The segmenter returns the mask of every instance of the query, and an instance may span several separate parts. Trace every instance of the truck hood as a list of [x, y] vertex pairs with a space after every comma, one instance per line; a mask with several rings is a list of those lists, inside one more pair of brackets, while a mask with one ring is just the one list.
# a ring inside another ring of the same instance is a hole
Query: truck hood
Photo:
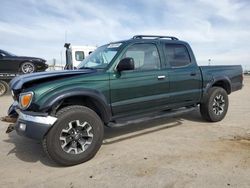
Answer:
[[38, 83], [38, 82], [40, 83], [43, 81], [50, 81], [56, 79], [69, 77], [76, 76], [82, 74], [88, 74], [96, 72], [96, 70], [92, 69], [85, 69], [81, 70], [73, 70], [55, 71], [38, 73], [34, 73], [22, 75], [18, 76], [11, 80], [10, 85], [11, 89], [14, 90], [18, 90], [22, 89], [25, 84]]

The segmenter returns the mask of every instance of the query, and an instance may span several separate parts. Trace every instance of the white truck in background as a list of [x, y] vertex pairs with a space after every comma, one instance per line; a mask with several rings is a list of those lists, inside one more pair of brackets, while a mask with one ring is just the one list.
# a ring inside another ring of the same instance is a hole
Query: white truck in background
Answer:
[[71, 46], [71, 44], [69, 43], [65, 43], [64, 47], [66, 48], [65, 57], [66, 57], [66, 64], [64, 63], [65, 61], [62, 60], [62, 53], [61, 56], [61, 61], [58, 63], [57, 59], [52, 59], [52, 61], [49, 61], [49, 68], [46, 70], [49, 71], [60, 70], [69, 69], [73, 69], [77, 67], [81, 62], [84, 59], [90, 54], [98, 47], [94, 46], [87, 46], [89, 45], [83, 46]]
[[[70, 43], [66, 43], [64, 46], [66, 49], [66, 63], [65, 67], [62, 63], [60, 65], [56, 63], [56, 59], [53, 59], [52, 65], [51, 63], [46, 71], [50, 71], [68, 69], [75, 69], [81, 62], [84, 59], [90, 54], [98, 47], [94, 46], [70, 46]], [[19, 73], [0, 73], [0, 96], [1, 96], [8, 92], [9, 88], [8, 82], [9, 84], [10, 80], [19, 75], [17, 74]]]
[[77, 67], [81, 62], [84, 59], [94, 51], [97, 47], [91, 46], [72, 46], [70, 47], [72, 55], [72, 59], [73, 67]]
[[94, 51], [97, 47], [95, 46], [71, 46], [70, 43], [65, 43], [64, 47], [66, 48], [66, 64], [64, 68], [65, 69], [73, 69], [77, 67], [81, 62], [84, 59]]

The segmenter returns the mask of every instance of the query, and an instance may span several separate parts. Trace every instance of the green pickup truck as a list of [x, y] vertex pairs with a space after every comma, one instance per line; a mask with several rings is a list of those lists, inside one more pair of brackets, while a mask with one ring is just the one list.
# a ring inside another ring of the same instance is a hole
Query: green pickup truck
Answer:
[[12, 80], [10, 85], [14, 101], [8, 112], [8, 117], [16, 123], [9, 126], [8, 132], [15, 129], [18, 134], [41, 141], [45, 151], [51, 159], [62, 165], [75, 165], [91, 159], [97, 152], [102, 144], [104, 132], [104, 126], [120, 126], [150, 119], [152, 117], [160, 117], [170, 115], [175, 115], [182, 112], [186, 112], [198, 106], [202, 116], [206, 121], [215, 122], [222, 120], [227, 112], [229, 103], [227, 95], [242, 88], [243, 72], [241, 65], [229, 66], [198, 66], [189, 44], [174, 37], [167, 36], [137, 35], [128, 40], [109, 43], [98, 48], [79, 65], [77, 70], [36, 73], [17, 77]]

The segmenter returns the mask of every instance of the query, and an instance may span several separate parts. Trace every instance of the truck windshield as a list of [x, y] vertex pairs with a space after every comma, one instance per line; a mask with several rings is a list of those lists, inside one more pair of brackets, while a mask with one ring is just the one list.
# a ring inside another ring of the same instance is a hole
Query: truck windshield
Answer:
[[77, 68], [80, 69], [88, 68], [105, 69], [109, 64], [117, 53], [122, 43], [110, 43], [112, 44], [105, 45], [98, 48], [79, 64]]

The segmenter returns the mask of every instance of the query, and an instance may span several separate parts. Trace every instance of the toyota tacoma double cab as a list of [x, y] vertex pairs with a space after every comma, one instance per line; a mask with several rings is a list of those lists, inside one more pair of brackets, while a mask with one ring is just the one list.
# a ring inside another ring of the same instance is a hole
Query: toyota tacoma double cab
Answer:
[[114, 42], [101, 46], [80, 63], [77, 70], [36, 73], [20, 76], [13, 79], [10, 84], [14, 102], [9, 109], [7, 117], [2, 120], [15, 122], [8, 127], [7, 132], [14, 130], [21, 135], [42, 141], [43, 148], [50, 158], [61, 165], [69, 166], [84, 162], [92, 158], [97, 152], [102, 144], [104, 133], [104, 126], [120, 126], [141, 120], [149, 120], [153, 115], [160, 118], [162, 114], [175, 114], [179, 112], [186, 112], [195, 107], [199, 107], [201, 115], [206, 121], [217, 122], [223, 119], [227, 112], [229, 104], [228, 95], [233, 92], [242, 88], [243, 72], [241, 65], [227, 66], [198, 66], [195, 57], [189, 44], [174, 37], [168, 36], [137, 35], [129, 40]]

